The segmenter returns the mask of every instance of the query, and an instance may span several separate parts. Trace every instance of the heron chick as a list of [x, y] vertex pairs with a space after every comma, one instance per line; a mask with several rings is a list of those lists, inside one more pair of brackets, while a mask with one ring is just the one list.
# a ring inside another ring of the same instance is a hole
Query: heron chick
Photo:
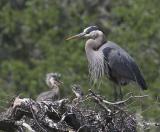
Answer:
[[74, 94], [75, 94], [78, 99], [81, 99], [84, 95], [83, 91], [82, 90], [80, 85], [75, 84], [73, 85], [72, 86], [72, 90]]
[[133, 58], [123, 49], [120, 46], [113, 42], [107, 40], [103, 32], [96, 26], [91, 26], [85, 29], [84, 29], [82, 33], [67, 38], [67, 40], [79, 38], [83, 38], [87, 39], [85, 46], [86, 55], [88, 60], [89, 66], [89, 72], [91, 76], [91, 79], [96, 83], [98, 79], [103, 76], [107, 76], [110, 80], [119, 86], [125, 85], [131, 82], [136, 82], [143, 90], [147, 89], [147, 86], [142, 74], [141, 73], [138, 66], [135, 62]]
[[62, 82], [60, 80], [61, 75], [58, 73], [50, 73], [46, 74], [46, 76], [45, 81], [47, 85], [51, 90], [41, 93], [37, 98], [36, 101], [54, 101], [58, 99], [59, 99], [59, 87]]

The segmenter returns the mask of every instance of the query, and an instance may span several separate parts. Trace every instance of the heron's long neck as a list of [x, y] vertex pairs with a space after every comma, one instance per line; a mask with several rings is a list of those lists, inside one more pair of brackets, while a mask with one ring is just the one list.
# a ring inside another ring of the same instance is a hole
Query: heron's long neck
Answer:
[[95, 53], [105, 42], [104, 36], [102, 36], [104, 35], [100, 36], [95, 39], [91, 39], [87, 40], [85, 47], [86, 52], [87, 56], [91, 54], [92, 56], [94, 52]]
[[59, 87], [58, 86], [54, 86], [53, 85], [52, 90], [58, 93], [59, 91]]
[[104, 74], [104, 60], [102, 51], [99, 51], [99, 49], [104, 43], [104, 38], [100, 37], [96, 38], [98, 39], [90, 39], [86, 42], [85, 49], [87, 57], [89, 64], [89, 71], [91, 75], [91, 79], [96, 80]]

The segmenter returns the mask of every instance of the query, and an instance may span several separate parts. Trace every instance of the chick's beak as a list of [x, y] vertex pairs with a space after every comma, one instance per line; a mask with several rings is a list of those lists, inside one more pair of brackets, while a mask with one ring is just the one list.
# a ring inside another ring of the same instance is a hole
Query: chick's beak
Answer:
[[56, 82], [58, 86], [64, 83], [61, 81], [56, 81]]
[[83, 32], [81, 33], [67, 38], [66, 40], [69, 40], [74, 39], [81, 38], [87, 34]]
[[55, 86], [55, 82], [54, 78], [50, 78], [50, 81], [49, 79], [51, 86]]

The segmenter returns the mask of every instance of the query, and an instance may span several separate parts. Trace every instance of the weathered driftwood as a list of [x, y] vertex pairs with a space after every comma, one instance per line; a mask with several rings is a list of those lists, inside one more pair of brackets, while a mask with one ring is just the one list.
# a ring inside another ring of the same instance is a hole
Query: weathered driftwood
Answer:
[[[130, 98], [126, 100], [119, 102], [112, 103], [103, 99], [100, 95], [98, 95], [91, 90], [89, 90], [89, 95], [88, 95], [80, 100], [77, 98], [76, 102], [68, 99], [63, 99], [52, 102], [53, 101], [43, 101], [37, 102], [29, 98], [25, 98], [21, 99], [19, 97], [15, 98], [13, 105], [5, 112], [0, 114], [0, 130], [11, 131], [16, 131], [23, 132], [27, 129], [28, 131], [35, 132], [51, 132], [49, 131], [60, 132], [74, 131], [81, 132], [120, 132], [118, 131], [132, 132], [136, 131], [137, 123], [135, 116], [124, 110], [123, 107], [124, 103], [128, 101]], [[85, 104], [89, 103], [87, 102], [92, 103], [93, 107]], [[97, 107], [93, 109], [96, 104]], [[130, 97], [133, 98], [135, 97]]]

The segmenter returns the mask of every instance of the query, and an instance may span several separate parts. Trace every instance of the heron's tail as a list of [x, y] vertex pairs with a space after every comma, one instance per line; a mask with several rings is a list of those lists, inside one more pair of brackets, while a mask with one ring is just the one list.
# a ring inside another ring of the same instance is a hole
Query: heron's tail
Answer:
[[135, 66], [132, 66], [132, 70], [134, 75], [135, 80], [141, 88], [143, 90], [147, 90], [147, 85], [142, 74], [141, 73], [137, 65], [135, 64], [137, 63], [133, 63], [131, 64]]
[[147, 90], [147, 85], [142, 75], [138, 77], [137, 80], [138, 85], [143, 89], [141, 90]]

